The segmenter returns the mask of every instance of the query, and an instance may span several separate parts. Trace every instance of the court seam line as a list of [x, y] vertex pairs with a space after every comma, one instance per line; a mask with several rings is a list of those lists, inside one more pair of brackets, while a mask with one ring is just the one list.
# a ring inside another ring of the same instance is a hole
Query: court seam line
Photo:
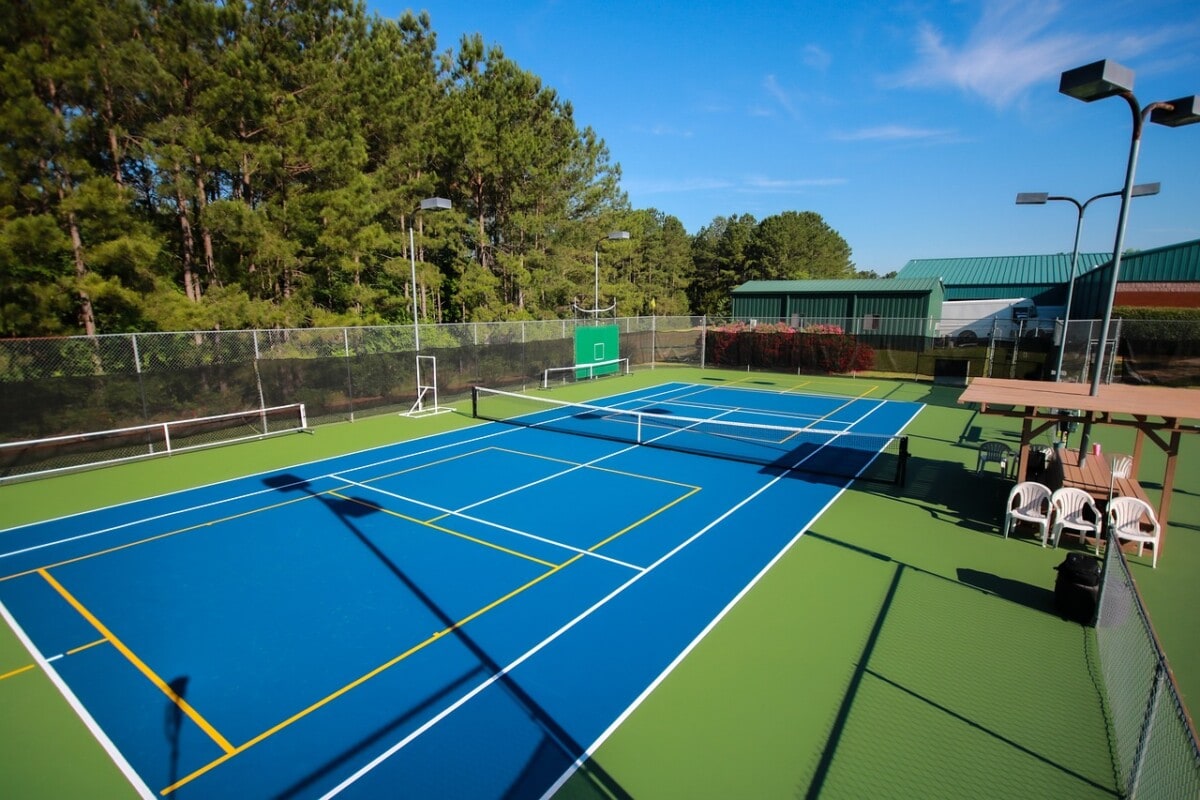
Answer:
[[[751, 579], [697, 634], [613, 721], [542, 796], [542, 800], [549, 798], [571, 778], [583, 765], [636, 710], [646, 699], [708, 635], [808, 531], [813, 523], [823, 515], [850, 487], [854, 479], [849, 479], [829, 500]], [[923, 404], [898, 428], [897, 436], [913, 422], [923, 409]], [[876, 409], [883, 407], [882, 402]], [[653, 569], [656, 564], [647, 569]]]
[[73, 711], [138, 795], [146, 800], [156, 800], [157, 796], [149, 787], [62, 677], [46, 659], [3, 602], [0, 602], [0, 615], [24, 647]]
[[[641, 571], [631, 577], [574, 618], [491, 676], [369, 762], [321, 797], [321, 800], [329, 800], [351, 786], [364, 776], [489, 687], [562, 636], [578, 624], [711, 530], [785, 477], [789, 471], [781, 471], [753, 492], [745, 497]], [[812, 453], [803, 460], [811, 458]]]
[[583, 556], [594, 557], [639, 572], [643, 567], [625, 562], [597, 553], [592, 553], [584, 549], [487, 520], [465, 514], [433, 504], [366, 484], [359, 483], [342, 478], [348, 484], [405, 502], [409, 502], [438, 512], [445, 516], [459, 517], [463, 519], [527, 538]]
[[437, 525], [432, 521], [421, 520], [364, 500], [347, 496], [336, 490], [329, 490], [328, 493], [347, 502], [355, 503], [420, 526], [432, 529], [441, 533], [459, 538], [521, 559], [530, 561], [546, 567], [556, 567], [556, 564], [535, 557], [470, 535]]
[[80, 601], [44, 568], [37, 570], [38, 574], [57, 592], [119, 652], [140, 672], [187, 716], [223, 750], [227, 753], [233, 749], [233, 745], [187, 701], [133, 652], [124, 642], [117, 637]]
[[375, 667], [321, 699], [258, 734], [232, 750], [195, 770], [164, 789], [161, 794], [169, 794], [208, 772], [233, 757], [249, 749], [398, 664], [433, 643], [443, 638], [560, 571], [582, 558], [584, 554], [579, 554], [537, 576], [414, 645], [403, 652]]

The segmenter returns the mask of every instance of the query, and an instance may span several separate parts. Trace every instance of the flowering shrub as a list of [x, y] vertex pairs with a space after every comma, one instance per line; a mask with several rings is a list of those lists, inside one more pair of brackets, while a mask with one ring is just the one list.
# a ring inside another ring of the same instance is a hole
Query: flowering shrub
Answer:
[[825, 324], [813, 324], [798, 330], [782, 323], [763, 324], [753, 327], [741, 322], [708, 331], [706, 345], [707, 357], [710, 363], [723, 366], [746, 366], [770, 369], [833, 373], [842, 373], [871, 369], [874, 365], [874, 350], [845, 334], [840, 326]]

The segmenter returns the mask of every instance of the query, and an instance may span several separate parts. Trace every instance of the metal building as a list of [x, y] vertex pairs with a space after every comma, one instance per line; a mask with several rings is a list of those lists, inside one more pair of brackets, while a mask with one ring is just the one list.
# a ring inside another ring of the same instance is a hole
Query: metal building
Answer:
[[[961, 258], [919, 259], [910, 260], [897, 274], [898, 279], [939, 279], [945, 288], [945, 300], [950, 301], [998, 299], [1019, 297], [1028, 298], [1040, 307], [1065, 307], [1071, 272], [1071, 253], [1066, 254]], [[1077, 276], [1091, 273], [1111, 259], [1110, 253], [1082, 253], [1078, 255], [1076, 270]]]
[[[1128, 252], [1121, 258], [1120, 273], [1113, 306], [1200, 308], [1200, 240], [1187, 242], [1143, 251]], [[1071, 310], [1071, 318], [1102, 318], [1111, 287], [1111, 260], [1077, 280]]]
[[732, 291], [733, 317], [740, 321], [755, 323], [783, 323], [798, 329], [817, 324], [836, 325], [846, 333], [928, 337], [933, 336], [944, 296], [943, 286], [937, 278], [912, 279], [891, 279], [803, 280], [793, 281], [749, 281]]

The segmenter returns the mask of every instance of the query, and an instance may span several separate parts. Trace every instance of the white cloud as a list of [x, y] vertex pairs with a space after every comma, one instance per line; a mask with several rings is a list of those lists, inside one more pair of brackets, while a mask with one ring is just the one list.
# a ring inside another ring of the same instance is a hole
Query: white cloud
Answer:
[[954, 136], [954, 132], [950, 130], [938, 129], [916, 128], [899, 125], [884, 125], [850, 131], [840, 132], [832, 134], [831, 138], [840, 141], [906, 141], [935, 139], [942, 140]]
[[815, 70], [824, 71], [828, 69], [832, 62], [832, 55], [823, 48], [815, 44], [807, 44], [802, 51], [802, 60], [805, 65]]
[[[921, 23], [916, 38], [917, 62], [889, 83], [895, 86], [917, 88], [953, 87], [978, 96], [997, 108], [1007, 107], [1036, 83], [1054, 82], [1063, 70], [1105, 57], [1128, 58], [1147, 53], [1177, 33], [1087, 33], [1079, 23], [1063, 12], [1063, 4], [1054, 0], [1033, 3], [1022, 0], [984, 0], [982, 13], [961, 44], [950, 41], [945, 32], [929, 23]], [[1086, 13], [1093, 19], [1103, 19], [1104, 11], [1098, 8], [1088, 8]]]
[[843, 185], [847, 182], [845, 178], [823, 178], [783, 179], [763, 177], [748, 177], [739, 190], [751, 191], [794, 192], [801, 191], [808, 188]]
[[691, 138], [693, 134], [691, 130], [681, 129], [662, 123], [655, 123], [651, 125], [637, 125], [633, 126], [633, 130], [638, 133], [647, 134], [653, 136], [659, 136], [683, 138]]
[[780, 86], [774, 74], [769, 74], [764, 78], [763, 87], [770, 96], [793, 118], [798, 118], [799, 116], [790, 96]]

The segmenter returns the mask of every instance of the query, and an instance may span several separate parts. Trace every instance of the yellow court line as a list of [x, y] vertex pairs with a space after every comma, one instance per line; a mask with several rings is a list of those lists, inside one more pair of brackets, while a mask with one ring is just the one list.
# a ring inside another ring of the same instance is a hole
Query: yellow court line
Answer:
[[[416, 465], [397, 471], [373, 477], [368, 480], [358, 481], [360, 483], [369, 484], [376, 481], [394, 477], [430, 467], [448, 463], [487, 451], [494, 448], [486, 447], [475, 450]], [[357, 469], [352, 469], [336, 475], [347, 474], [357, 471]]]
[[[478, 449], [467, 453], [396, 472], [374, 477], [367, 481], [360, 481], [360, 483], [369, 484], [429, 466], [432, 466], [492, 451], [497, 451], [520, 456], [529, 457], [581, 468], [590, 469], [688, 488], [693, 488], [692, 485], [654, 476], [646, 475], [578, 462], [546, 455], [501, 447], [489, 447]], [[432, 519], [443, 519], [450, 514], [446, 514]]]
[[38, 569], [38, 573], [71, 605], [115, 648], [194, 722], [227, 754], [235, 748], [181, 696], [139, 658], [60, 583], [44, 569]]
[[539, 454], [499, 447], [487, 448], [512, 454], [531, 457], [597, 471], [677, 486], [685, 488], [698, 488], [693, 485], [659, 477], [623, 470], [600, 466], [590, 462], [577, 462]]
[[29, 664], [3, 674], [0, 674], [0, 681], [7, 679], [31, 670], [35, 668], [37, 664]]
[[162, 796], [169, 794], [237, 755], [245, 751], [387, 670], [428, 646], [544, 580], [585, 556], [579, 554], [486, 605], [460, 620], [441, 630], [314, 703], [259, 734], [246, 742], [187, 775], [161, 791]]
[[[102, 638], [90, 643], [73, 648], [66, 651], [66, 655], [74, 655], [81, 652], [108, 641]], [[0, 674], [0, 680], [18, 675], [33, 669], [38, 665], [34, 664], [29, 664], [6, 673]]]
[[693, 487], [692, 490], [650, 513], [639, 520], [618, 531], [590, 548], [588, 548], [588, 552], [594, 552], [633, 529], [641, 525], [656, 516], [700, 491], [700, 487]]
[[74, 655], [106, 642], [109, 640], [103, 638], [65, 651], [67, 655]]
[[316, 494], [295, 498], [221, 518], [200, 523], [98, 551], [5, 576], [0, 576], [0, 582], [41, 572], [46, 569], [52, 569], [94, 558], [207, 527], [265, 511], [271, 510], [302, 501], [311, 499], [328, 492], [321, 492]]
[[329, 494], [349, 502], [356, 503], [380, 512], [469, 541], [520, 558], [531, 561], [540, 565], [550, 568], [556, 567], [558, 565], [521, 552], [514, 550], [434, 524], [430, 521], [425, 521], [394, 511], [364, 500], [343, 495], [336, 491], [330, 491]]

